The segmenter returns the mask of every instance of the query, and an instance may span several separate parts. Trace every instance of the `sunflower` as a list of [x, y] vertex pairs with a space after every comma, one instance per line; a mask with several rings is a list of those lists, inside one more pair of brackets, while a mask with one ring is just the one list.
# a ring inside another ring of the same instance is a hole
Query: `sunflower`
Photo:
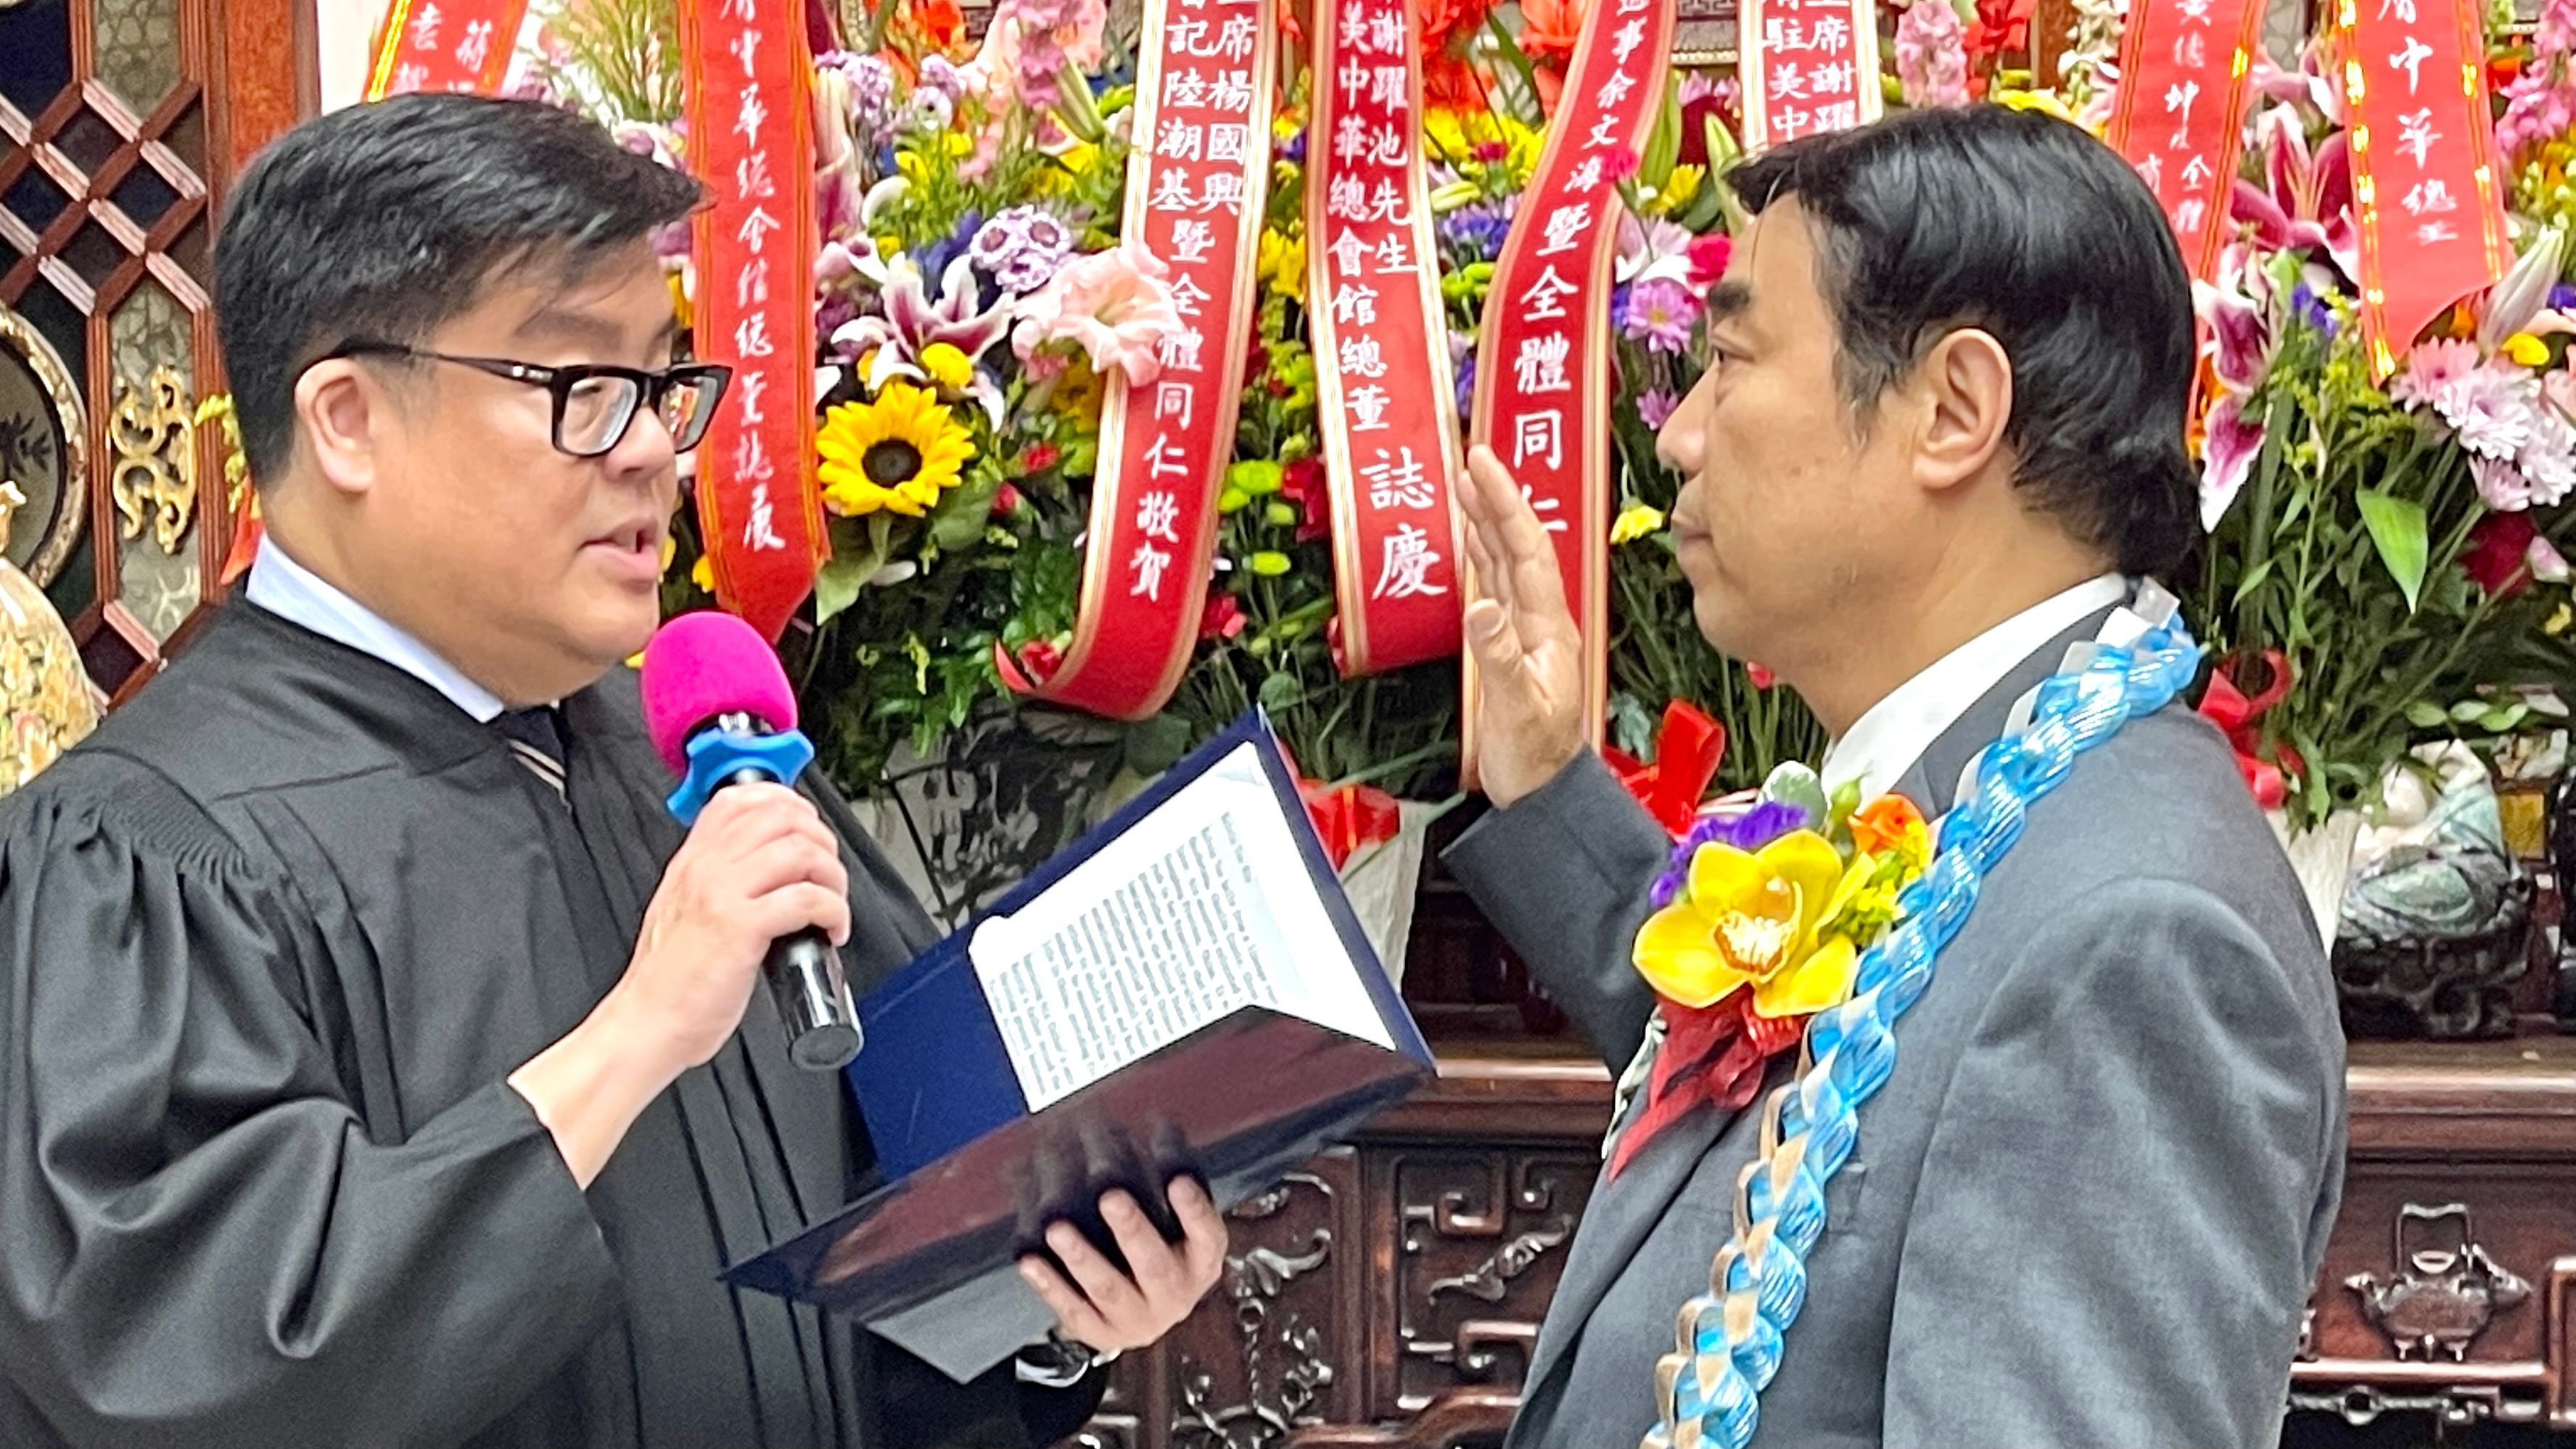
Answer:
[[816, 439], [824, 501], [828, 510], [843, 516], [864, 516], [883, 509], [918, 518], [939, 501], [942, 492], [959, 484], [962, 467], [976, 455], [970, 435], [931, 391], [893, 380], [872, 403], [844, 403], [830, 409]]

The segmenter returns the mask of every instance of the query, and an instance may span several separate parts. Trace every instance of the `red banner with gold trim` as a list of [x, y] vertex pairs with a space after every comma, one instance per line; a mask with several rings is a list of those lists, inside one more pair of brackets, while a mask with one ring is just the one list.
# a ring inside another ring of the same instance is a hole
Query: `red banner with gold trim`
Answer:
[[2459, 0], [2342, 0], [2337, 20], [2350, 113], [2355, 202], [2361, 238], [2362, 318], [2375, 376], [2387, 377], [2424, 327], [2455, 302], [2498, 281], [2509, 266], [2478, 6]]
[[1184, 325], [1162, 343], [1158, 377], [1139, 386], [1114, 371], [1108, 379], [1077, 623], [1061, 665], [1044, 679], [1029, 681], [997, 646], [996, 663], [1011, 688], [1107, 717], [1133, 720], [1155, 714], [1179, 684], [1197, 641], [1214, 554], [1219, 484], [1233, 452], [1245, 359], [1256, 310], [1255, 257], [1266, 210], [1278, 27], [1273, 0], [1145, 0], [1122, 233], [1126, 245], [1140, 245], [1167, 268]]
[[496, 92], [503, 82], [526, 10], [526, 0], [394, 0], [381, 32], [364, 99], [372, 101], [394, 94], [421, 91]]
[[1326, 0], [1315, 7], [1312, 47], [1313, 94], [1306, 196], [1311, 337], [1317, 375], [1320, 430], [1332, 501], [1341, 672], [1354, 677], [1456, 654], [1462, 638], [1451, 483], [1464, 465], [1423, 166], [1419, 42], [1414, 7], [1403, 0]]
[[693, 336], [698, 355], [735, 368], [731, 389], [698, 453], [697, 498], [700, 529], [720, 603], [775, 640], [811, 591], [816, 570], [829, 553], [812, 453], [815, 355], [812, 260], [816, 236], [805, 0], [679, 0], [680, 42], [686, 65], [690, 163], [714, 198], [695, 218], [696, 311]]
[[1851, 129], [1878, 119], [1882, 111], [1877, 28], [1872, 0], [1743, 0], [1738, 31], [1744, 59], [1740, 67], [1745, 146], [1755, 151], [1806, 135]]
[[[1498, 261], [1489, 290], [1478, 354], [1472, 442], [1491, 447], [1520, 484], [1551, 538], [1583, 644], [1587, 726], [1597, 745], [1607, 705], [1607, 542], [1614, 477], [1610, 415], [1610, 297], [1621, 206], [1612, 169], [1614, 156], [1640, 154], [1664, 98], [1675, 17], [1674, 0], [1600, 0], [1578, 43], [1542, 155]], [[1465, 665], [1467, 698], [1475, 698], [1473, 657]], [[1472, 738], [1462, 747], [1462, 760], [1474, 760]]]
[[2230, 204], [2241, 155], [2250, 88], [2249, 65], [2259, 43], [2265, 0], [2173, 0], [2132, 6], [2122, 39], [2120, 77], [2105, 138], [2145, 179], [2177, 235], [2187, 267], [2195, 278], [2210, 278], [2231, 227]]

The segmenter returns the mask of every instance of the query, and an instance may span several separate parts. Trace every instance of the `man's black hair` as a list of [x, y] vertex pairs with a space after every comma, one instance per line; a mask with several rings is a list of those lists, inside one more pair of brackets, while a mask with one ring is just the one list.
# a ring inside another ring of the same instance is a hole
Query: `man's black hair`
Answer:
[[251, 476], [264, 481], [285, 468], [294, 447], [293, 389], [299, 374], [317, 358], [353, 339], [414, 345], [478, 304], [494, 277], [531, 265], [573, 283], [604, 258], [687, 216], [703, 194], [696, 181], [623, 147], [592, 121], [543, 104], [450, 94], [413, 94], [341, 110], [299, 126], [261, 152], [234, 189], [216, 240], [215, 275], [219, 339]]
[[2184, 447], [2195, 347], [2188, 280], [2176, 241], [2150, 190], [2116, 153], [2075, 126], [2039, 113], [1983, 106], [1908, 111], [1866, 128], [1795, 140], [1741, 166], [1728, 179], [1753, 212], [1795, 197], [1814, 229], [1821, 258], [1819, 286], [1837, 322], [1839, 382], [1859, 417], [1945, 333], [1970, 326], [1990, 333], [2010, 357], [2015, 395], [2005, 438], [2019, 460], [2016, 482], [2028, 499], [2131, 574], [2170, 574], [2197, 541], [2197, 481]]

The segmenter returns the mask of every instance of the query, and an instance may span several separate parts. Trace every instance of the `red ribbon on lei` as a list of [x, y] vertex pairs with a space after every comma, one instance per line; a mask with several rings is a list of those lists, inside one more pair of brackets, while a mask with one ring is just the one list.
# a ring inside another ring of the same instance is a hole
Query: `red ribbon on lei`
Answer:
[[1754, 992], [1746, 986], [1705, 1008], [1683, 1007], [1667, 999], [1660, 1002], [1667, 1034], [1658, 1051], [1646, 1092], [1646, 1104], [1636, 1121], [1620, 1137], [1604, 1178], [1613, 1179], [1658, 1133], [1706, 1108], [1731, 1113], [1748, 1106], [1759, 1092], [1768, 1061], [1803, 1038], [1807, 1017], [1770, 1018], [1752, 1010]]

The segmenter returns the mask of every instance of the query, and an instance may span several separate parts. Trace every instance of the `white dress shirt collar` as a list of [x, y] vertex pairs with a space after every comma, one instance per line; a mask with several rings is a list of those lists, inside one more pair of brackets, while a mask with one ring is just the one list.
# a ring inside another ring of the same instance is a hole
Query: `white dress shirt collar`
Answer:
[[2128, 601], [2129, 581], [2116, 573], [2102, 575], [2045, 600], [1983, 633], [1918, 673], [1873, 706], [1828, 750], [1820, 773], [1829, 792], [1856, 781], [1865, 801], [1894, 788], [1941, 735], [2033, 653], [2090, 616]]
[[248, 577], [246, 598], [252, 604], [315, 633], [391, 665], [425, 682], [479, 723], [489, 723], [505, 711], [504, 701], [479, 685], [424, 644], [295, 561], [269, 536], [262, 538]]

